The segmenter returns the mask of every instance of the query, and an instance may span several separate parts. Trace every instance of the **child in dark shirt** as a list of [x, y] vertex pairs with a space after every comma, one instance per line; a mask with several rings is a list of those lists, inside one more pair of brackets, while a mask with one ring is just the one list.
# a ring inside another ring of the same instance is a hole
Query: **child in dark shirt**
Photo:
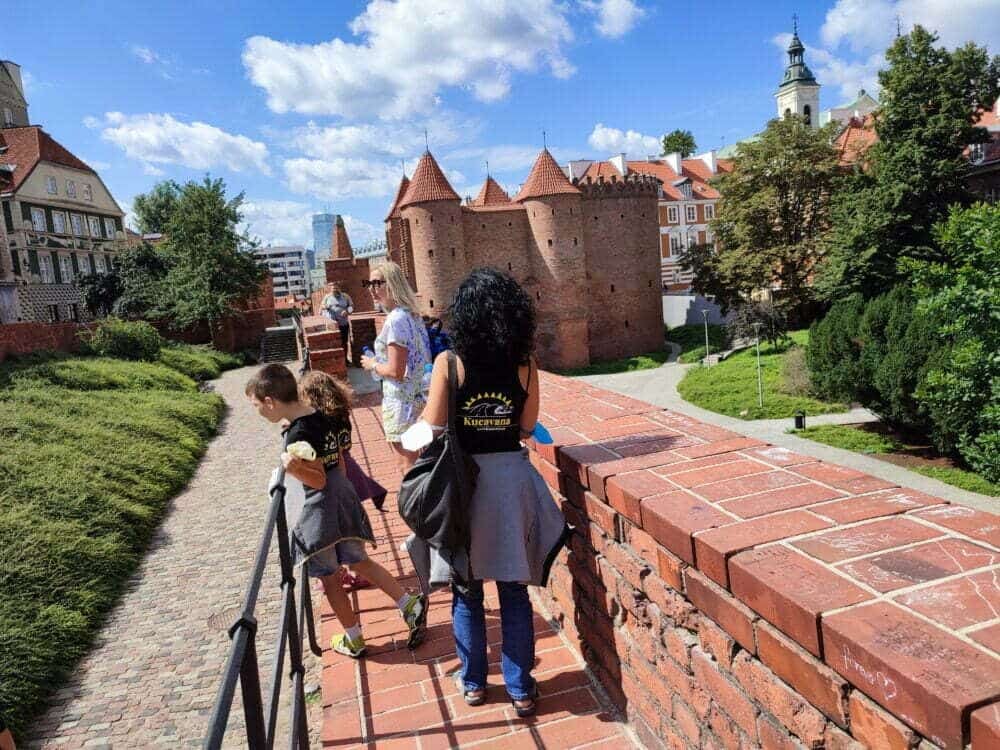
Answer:
[[[281, 457], [286, 473], [303, 484], [307, 503], [318, 503], [340, 524], [338, 541], [308, 555], [309, 575], [320, 578], [328, 601], [346, 632], [334, 637], [331, 645], [334, 650], [355, 658], [362, 656], [366, 648], [359, 621], [341, 585], [339, 571], [342, 566], [349, 565], [381, 589], [396, 603], [409, 629], [408, 647], [416, 648], [425, 636], [427, 603], [425, 596], [406, 593], [388, 571], [367, 557], [363, 540], [370, 537], [370, 527], [355, 491], [346, 478], [342, 466], [342, 441], [350, 442], [350, 408], [344, 388], [331, 389], [331, 403], [321, 413], [301, 399], [293, 373], [284, 365], [272, 364], [264, 367], [247, 383], [246, 394], [259, 414], [273, 424], [288, 420]], [[315, 453], [315, 459], [309, 460], [291, 455], [286, 448], [298, 442], [307, 442]]]

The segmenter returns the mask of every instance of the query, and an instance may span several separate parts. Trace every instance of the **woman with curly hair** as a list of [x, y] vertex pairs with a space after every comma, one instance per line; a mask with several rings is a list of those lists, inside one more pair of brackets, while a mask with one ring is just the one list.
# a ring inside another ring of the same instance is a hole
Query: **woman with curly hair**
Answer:
[[[534, 663], [533, 613], [526, 585], [545, 585], [551, 563], [565, 542], [567, 526], [543, 479], [533, 467], [520, 440], [532, 433], [539, 411], [539, 387], [537, 367], [532, 355], [536, 325], [532, 299], [511, 277], [492, 269], [477, 269], [460, 284], [448, 313], [449, 327], [457, 362], [457, 413], [454, 417], [459, 445], [476, 460], [480, 470], [469, 509], [471, 538], [468, 563], [451, 569], [453, 629], [460, 663], [459, 686], [468, 705], [480, 705], [486, 701], [487, 649], [482, 581], [495, 580], [500, 602], [502, 641], [502, 675], [517, 716], [533, 715], [539, 690], [531, 674]], [[442, 430], [448, 419], [448, 352], [436, 357], [424, 419], [435, 429]]]

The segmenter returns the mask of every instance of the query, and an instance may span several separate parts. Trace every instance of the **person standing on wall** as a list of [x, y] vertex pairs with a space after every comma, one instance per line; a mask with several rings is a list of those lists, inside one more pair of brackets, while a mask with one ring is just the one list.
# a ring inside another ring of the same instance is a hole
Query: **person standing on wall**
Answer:
[[[460, 284], [448, 313], [449, 330], [456, 359], [456, 413], [453, 417], [459, 446], [475, 460], [480, 470], [469, 506], [470, 544], [468, 558], [470, 573], [451, 570], [453, 631], [461, 667], [456, 681], [466, 703], [476, 707], [486, 701], [488, 664], [483, 580], [495, 580], [499, 597], [502, 640], [501, 671], [512, 706], [520, 718], [534, 714], [539, 691], [532, 674], [535, 644], [532, 608], [526, 585], [546, 586], [550, 566], [570, 533], [563, 515], [519, 440], [533, 433], [539, 412], [540, 398], [538, 368], [532, 356], [536, 323], [532, 299], [512, 277], [492, 269], [477, 269]], [[435, 358], [428, 401], [422, 419], [439, 433], [449, 422], [449, 351]]]
[[328, 285], [329, 292], [322, 301], [322, 306], [328, 317], [335, 321], [340, 331], [342, 347], [346, 350], [348, 345], [350, 331], [349, 314], [354, 311], [353, 301], [349, 295], [342, 291], [341, 285], [337, 280]]
[[382, 407], [383, 427], [387, 441], [397, 457], [397, 464], [403, 474], [414, 464], [417, 454], [402, 448], [401, 435], [419, 419], [426, 403], [426, 395], [423, 390], [423, 377], [426, 365], [430, 364], [430, 342], [418, 308], [416, 297], [399, 266], [391, 261], [373, 269], [368, 280], [361, 283], [372, 292], [373, 301], [387, 311], [387, 317], [375, 341], [375, 352], [362, 357], [362, 367], [382, 382]]

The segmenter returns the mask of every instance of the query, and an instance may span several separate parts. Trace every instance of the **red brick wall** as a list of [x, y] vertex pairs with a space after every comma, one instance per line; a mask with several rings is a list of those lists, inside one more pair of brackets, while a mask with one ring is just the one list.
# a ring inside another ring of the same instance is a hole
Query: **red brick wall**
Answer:
[[555, 445], [535, 446], [530, 457], [552, 489], [574, 531], [569, 552], [559, 557], [542, 598], [647, 748], [888, 748], [940, 747], [958, 750], [971, 741], [973, 750], [1000, 747], [1000, 631], [996, 619], [1000, 598], [1000, 518], [779, 448], [619, 395], [581, 387], [577, 382], [543, 373], [542, 420], [554, 434]]
[[458, 201], [434, 201], [408, 206], [402, 210], [402, 216], [409, 224], [412, 247], [416, 288], [422, 307], [421, 314], [439, 316], [447, 306], [458, 283], [471, 269], [466, 262], [466, 244], [463, 234], [463, 213]]
[[[341, 288], [351, 297], [356, 312], [369, 312], [374, 310], [374, 304], [370, 293], [363, 287], [361, 282], [368, 279], [370, 275], [370, 266], [367, 259], [329, 259], [324, 262], [327, 283], [337, 281], [341, 284]], [[314, 314], [322, 314], [321, 302], [328, 292], [326, 288], [313, 292], [312, 297]]]
[[82, 325], [70, 322], [54, 323], [31, 323], [0, 324], [0, 362], [5, 361], [8, 357], [28, 354], [37, 351], [51, 351], [74, 352], [79, 349], [79, 333], [93, 327], [93, 325]]

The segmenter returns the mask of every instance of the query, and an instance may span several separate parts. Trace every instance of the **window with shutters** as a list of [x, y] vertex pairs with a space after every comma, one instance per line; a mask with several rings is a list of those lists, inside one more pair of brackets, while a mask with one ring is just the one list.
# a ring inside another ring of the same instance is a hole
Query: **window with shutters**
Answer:
[[39, 256], [39, 266], [41, 279], [43, 283], [54, 283], [55, 279], [51, 256], [46, 253]]
[[108, 238], [115, 238], [116, 227], [114, 219], [105, 217], [104, 219], [105, 233]]
[[77, 236], [84, 236], [85, 232], [83, 218], [80, 214], [71, 214], [71, 221], [73, 234]]
[[101, 226], [99, 217], [88, 217], [89, 223], [89, 227], [91, 236], [95, 238], [101, 238]]
[[68, 256], [60, 256], [60, 265], [61, 275], [63, 283], [72, 283], [74, 280], [74, 276], [71, 258]]
[[53, 232], [60, 234], [65, 234], [67, 230], [66, 213], [59, 211], [52, 211], [53, 227]]

